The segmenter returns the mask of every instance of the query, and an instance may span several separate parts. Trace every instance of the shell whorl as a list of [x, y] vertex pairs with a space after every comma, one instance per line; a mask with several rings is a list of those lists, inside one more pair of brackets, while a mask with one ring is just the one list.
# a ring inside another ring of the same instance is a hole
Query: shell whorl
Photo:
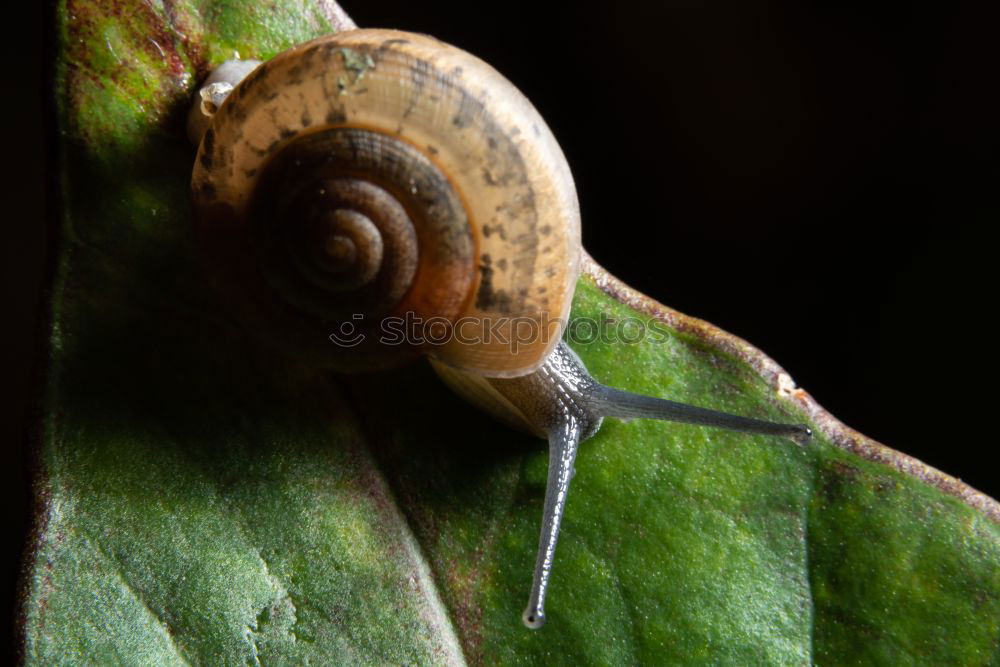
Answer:
[[[356, 30], [318, 39], [285, 52], [256, 69], [227, 97], [201, 142], [191, 184], [200, 228], [213, 276], [251, 326], [296, 345], [296, 349], [342, 371], [390, 365], [416, 351], [462, 369], [491, 376], [515, 376], [535, 370], [558, 340], [575, 285], [579, 255], [579, 213], [570, 172], [554, 138], [530, 103], [495, 70], [469, 54], [425, 36], [386, 30]], [[457, 335], [440, 342], [386, 348], [379, 343], [383, 317], [402, 317], [410, 312], [419, 322], [441, 317]], [[360, 315], [364, 342], [346, 350], [331, 343], [328, 335]]]

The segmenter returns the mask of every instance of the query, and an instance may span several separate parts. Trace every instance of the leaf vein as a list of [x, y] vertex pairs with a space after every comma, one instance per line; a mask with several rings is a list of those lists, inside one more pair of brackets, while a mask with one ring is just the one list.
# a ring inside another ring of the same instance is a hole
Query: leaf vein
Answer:
[[114, 574], [121, 584], [122, 589], [137, 601], [141, 606], [157, 623], [162, 629], [176, 657], [182, 664], [188, 665], [192, 664], [184, 657], [183, 648], [176, 636], [176, 631], [168, 620], [155, 610], [141, 591], [126, 576], [120, 559], [107, 550], [101, 541], [81, 531], [80, 536], [84, 541], [90, 543], [110, 566], [109, 570]]

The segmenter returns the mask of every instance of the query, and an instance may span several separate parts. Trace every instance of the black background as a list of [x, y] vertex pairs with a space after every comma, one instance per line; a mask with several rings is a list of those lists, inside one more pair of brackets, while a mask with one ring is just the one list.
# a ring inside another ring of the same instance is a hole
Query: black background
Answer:
[[[609, 271], [657, 300], [737, 334], [767, 352], [837, 417], [863, 433], [928, 462], [994, 496], [1000, 495], [996, 465], [993, 310], [996, 304], [994, 266], [1000, 112], [997, 16], [948, 5], [844, 5], [826, 9], [799, 3], [756, 3], [737, 12], [632, 0], [611, 4], [373, 0], [345, 5], [359, 25], [424, 31], [480, 55], [520, 87], [548, 121], [572, 165], [582, 206], [584, 247]], [[6, 70], [7, 163], [15, 172], [4, 179], [2, 382], [10, 397], [0, 403], [0, 434], [5, 460], [10, 555], [18, 555], [28, 523], [27, 449], [38, 423], [39, 359], [44, 350], [44, 287], [51, 275], [53, 240], [46, 214], [53, 142], [46, 135], [46, 62], [51, 53], [43, 7], [18, 7], [7, 28], [15, 37], [14, 56]]]

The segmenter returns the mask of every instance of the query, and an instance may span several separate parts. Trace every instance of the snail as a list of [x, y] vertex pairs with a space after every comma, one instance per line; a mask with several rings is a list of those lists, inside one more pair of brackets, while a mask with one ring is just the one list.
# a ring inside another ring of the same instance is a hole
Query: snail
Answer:
[[[606, 387], [592, 378], [577, 355], [561, 339], [578, 275], [581, 251], [579, 209], [569, 167], [552, 133], [527, 99], [492, 67], [472, 55], [427, 36], [391, 30], [354, 29], [301, 44], [265, 63], [232, 60], [215, 71], [201, 89], [189, 117], [189, 135], [199, 147], [191, 180], [198, 231], [216, 285], [248, 325], [321, 367], [344, 372], [390, 367], [424, 355], [444, 382], [469, 401], [511, 425], [548, 440], [550, 455], [539, 548], [523, 624], [541, 628], [558, 533], [579, 443], [597, 432], [604, 417], [665, 419], [783, 437], [804, 445], [812, 432], [806, 427], [736, 416]], [[444, 335], [432, 340], [387, 340], [385, 324], [408, 319], [438, 328]]]

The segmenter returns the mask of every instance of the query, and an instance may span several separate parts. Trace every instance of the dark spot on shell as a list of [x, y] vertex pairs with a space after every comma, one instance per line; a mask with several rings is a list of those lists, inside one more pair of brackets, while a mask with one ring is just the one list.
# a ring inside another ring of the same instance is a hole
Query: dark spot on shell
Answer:
[[388, 48], [394, 45], [403, 45], [411, 43], [408, 39], [392, 38], [394, 39], [389, 39], [382, 42], [381, 48]]
[[343, 108], [331, 107], [327, 113], [325, 120], [327, 124], [334, 124], [346, 122], [346, 115]]
[[456, 128], [462, 129], [473, 123], [475, 113], [482, 113], [483, 107], [483, 103], [477, 100], [460, 88], [455, 88], [461, 95], [461, 99], [458, 110], [451, 121]]
[[307, 108], [303, 108], [303, 110], [300, 117], [300, 121], [303, 127], [309, 127], [312, 123], [312, 119]]
[[211, 181], [206, 180], [202, 184], [200, 189], [202, 197], [208, 199], [214, 198], [216, 193], [216, 189]]
[[[231, 106], [228, 113], [230, 119], [237, 124], [243, 124], [247, 118], [247, 112], [243, 105], [237, 103]], [[242, 131], [240, 135], [242, 137]]]
[[483, 167], [482, 172], [484, 182], [487, 186], [491, 187], [495, 187], [500, 184], [493, 176], [490, 172], [488, 168]]
[[411, 64], [410, 71], [410, 78], [415, 87], [421, 89], [426, 85], [427, 81], [433, 73], [433, 68], [430, 63], [422, 60], [416, 60]]
[[492, 284], [493, 270], [490, 254], [483, 254], [479, 268], [481, 275], [480, 286], [477, 294], [476, 303], [476, 307], [485, 310], [491, 309], [495, 296]]
[[280, 140], [284, 140], [292, 137], [296, 135], [297, 131], [291, 128], [281, 128], [279, 134]]
[[501, 289], [494, 292], [494, 309], [502, 313], [509, 313], [515, 310], [512, 298], [506, 291]]
[[527, 251], [534, 251], [537, 247], [539, 243], [539, 239], [537, 235], [531, 232], [527, 232], [521, 235], [514, 241], [519, 245], [522, 252]]
[[506, 241], [506, 231], [503, 224], [498, 224], [491, 226], [487, 224], [483, 224], [483, 235], [488, 238], [495, 233], [503, 240]]
[[257, 171], [256, 167], [252, 169], [246, 169], [245, 168], [244, 173], [247, 178], [251, 178], [255, 176], [257, 172]]
[[490, 150], [496, 150], [498, 145], [496, 140], [493, 136], [489, 136], [487, 142], [488, 140], [488, 146]]
[[502, 258], [497, 262], [497, 266], [500, 270], [505, 271], [506, 271], [508, 265], [507, 260], [506, 258]]
[[542, 236], [547, 235], [551, 233], [552, 229], [550, 225], [545, 225], [540, 228], [539, 227], [539, 232]]
[[265, 65], [261, 65], [250, 72], [236, 88], [237, 98], [241, 99], [260, 81], [266, 78], [270, 68]]
[[206, 153], [212, 152], [214, 144], [214, 130], [210, 128], [205, 132], [202, 141], [203, 151]]
[[502, 224], [497, 224], [493, 226], [484, 225], [484, 235], [488, 237], [490, 234], [495, 233], [503, 240], [506, 241], [507, 237], [505, 226]]
[[403, 113], [403, 118], [407, 118], [416, 107], [426, 87], [427, 82], [430, 78], [433, 72], [432, 66], [428, 62], [421, 60], [416, 60], [411, 64], [410, 71], [410, 78], [412, 83], [412, 87], [407, 105]]
[[439, 151], [438, 150], [437, 148], [432, 145], [427, 145], [426, 147], [428, 152], [432, 155], [437, 155]]
[[[489, 254], [483, 254], [479, 268], [481, 275], [480, 285], [477, 294], [475, 305], [481, 310], [504, 313], [513, 312], [511, 296], [504, 290], [495, 290], [493, 284], [494, 268]], [[524, 302], [523, 296], [517, 299], [518, 305]]]

